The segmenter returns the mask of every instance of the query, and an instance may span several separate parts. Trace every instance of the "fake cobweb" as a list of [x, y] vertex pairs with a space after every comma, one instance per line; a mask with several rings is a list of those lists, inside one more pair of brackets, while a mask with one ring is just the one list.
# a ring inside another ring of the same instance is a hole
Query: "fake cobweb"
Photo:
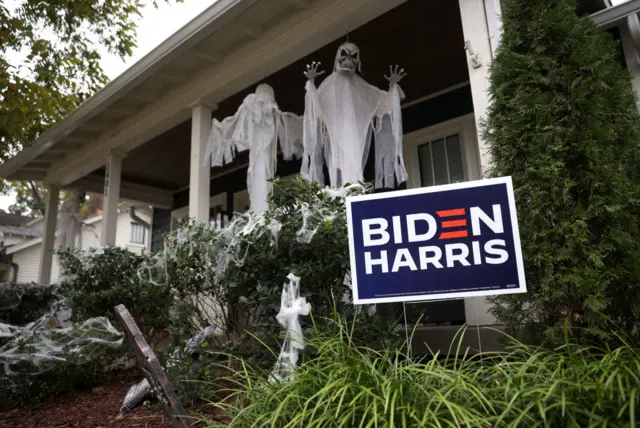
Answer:
[[299, 352], [304, 350], [304, 339], [299, 317], [310, 314], [311, 306], [300, 294], [300, 277], [291, 273], [286, 277], [290, 280], [283, 288], [281, 299], [281, 308], [276, 318], [282, 327], [286, 328], [286, 335], [277, 360], [272, 371], [271, 381], [285, 381], [292, 375], [295, 370], [299, 356]]
[[283, 225], [277, 218], [301, 218], [301, 223], [295, 234], [297, 242], [310, 244], [323, 225], [336, 219], [338, 211], [326, 203], [327, 199], [344, 201], [347, 196], [363, 194], [370, 191], [370, 185], [351, 184], [340, 188], [324, 188], [319, 191], [319, 197], [311, 201], [296, 201], [293, 206], [283, 207], [273, 207], [265, 213], [258, 213], [251, 211], [243, 213], [235, 213], [233, 218], [224, 228], [214, 229], [214, 236], [204, 248], [196, 238], [197, 230], [188, 228], [177, 230], [171, 241], [162, 252], [157, 254], [141, 273], [158, 285], [168, 285], [171, 281], [167, 268], [167, 260], [175, 260], [178, 256], [176, 249], [186, 245], [190, 248], [189, 255], [194, 254], [199, 251], [205, 251], [206, 270], [212, 275], [202, 280], [215, 281], [222, 279], [230, 266], [243, 267], [251, 246], [262, 240], [267, 240], [269, 245], [274, 247], [278, 245], [278, 241]]
[[118, 348], [122, 345], [123, 339], [122, 334], [112, 326], [108, 319], [103, 317], [93, 318], [72, 326], [63, 328], [55, 328], [55, 317], [45, 316], [38, 321], [23, 327], [15, 326], [0, 325], [3, 337], [12, 337], [9, 341], [0, 347], [0, 363], [6, 375], [38, 375], [53, 369], [56, 365], [72, 360], [77, 364], [82, 364], [94, 359], [103, 353], [106, 348]]
[[[296, 228], [294, 232], [295, 239], [302, 244], [311, 244], [322, 227], [344, 215], [344, 210], [339, 207], [348, 196], [364, 194], [371, 191], [371, 185], [351, 184], [338, 188], [325, 188], [318, 191], [317, 197], [297, 201], [285, 206], [271, 206], [268, 211], [260, 213], [249, 211], [245, 213], [235, 213], [234, 217], [224, 228], [210, 229], [212, 236], [204, 245], [198, 238], [200, 230], [188, 227], [178, 230], [167, 243], [163, 252], [156, 255], [141, 273], [154, 283], [165, 286], [170, 285], [172, 280], [169, 273], [167, 262], [184, 256], [184, 248], [187, 248], [187, 257], [205, 252], [204, 258], [206, 277], [196, 279], [200, 281], [214, 283], [225, 280], [225, 275], [230, 267], [243, 267], [252, 246], [267, 243], [267, 248], [274, 248], [278, 246], [281, 233], [285, 225], [279, 219], [295, 219]], [[299, 316], [309, 314], [310, 307], [300, 292], [300, 278], [291, 272], [282, 292], [281, 309], [277, 317], [278, 322], [288, 331], [271, 378], [284, 381], [292, 372], [297, 362], [299, 352], [305, 347], [299, 320]], [[218, 323], [219, 319], [212, 319], [213, 323]]]

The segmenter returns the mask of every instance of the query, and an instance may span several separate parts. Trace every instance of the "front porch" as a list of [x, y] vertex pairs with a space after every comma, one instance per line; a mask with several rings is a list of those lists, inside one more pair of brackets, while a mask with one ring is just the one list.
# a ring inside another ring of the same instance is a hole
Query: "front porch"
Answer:
[[[482, 172], [490, 163], [478, 129], [489, 102], [487, 91], [489, 66], [500, 37], [499, 1], [487, 0], [281, 0], [220, 0], [41, 138], [2, 167], [4, 176], [14, 179], [44, 180], [50, 188], [39, 282], [49, 283], [57, 213], [57, 190], [67, 187], [105, 193], [104, 220], [101, 245], [114, 244], [118, 201], [125, 199], [153, 205], [152, 251], [161, 251], [165, 234], [174, 231], [180, 221], [188, 218], [223, 225], [237, 212], [244, 212], [249, 206], [246, 179], [248, 152], [239, 153], [233, 162], [221, 168], [204, 167], [204, 155], [212, 118], [222, 119], [233, 114], [243, 100], [261, 81], [273, 86], [280, 109], [302, 115], [304, 108], [304, 67], [313, 61], [321, 61], [325, 70], [330, 71], [338, 46], [347, 38], [361, 48], [364, 80], [386, 90], [385, 73], [390, 65], [400, 64], [409, 74], [400, 84], [406, 95], [402, 105], [405, 159], [409, 178], [402, 186], [419, 187], [482, 178]], [[425, 309], [432, 323], [485, 325], [494, 323], [483, 298], [431, 303]], [[620, 32], [611, 12], [605, 23], [625, 47], [623, 60], [635, 73], [631, 37], [624, 23]], [[279, 158], [277, 176], [289, 177], [300, 172], [300, 161], [284, 161]], [[373, 148], [365, 172], [365, 179], [373, 180]]]

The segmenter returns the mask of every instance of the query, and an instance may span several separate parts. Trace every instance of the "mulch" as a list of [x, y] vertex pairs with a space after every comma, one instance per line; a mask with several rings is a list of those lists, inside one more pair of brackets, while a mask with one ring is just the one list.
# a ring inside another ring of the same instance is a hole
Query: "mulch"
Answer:
[[161, 406], [156, 402], [147, 407], [142, 405], [127, 414], [121, 414], [120, 410], [125, 394], [132, 385], [140, 380], [140, 376], [112, 380], [107, 384], [84, 391], [77, 391], [57, 397], [38, 405], [0, 412], [0, 428], [18, 427], [33, 428], [65, 428], [69, 427], [96, 428], [159, 428], [172, 427]]

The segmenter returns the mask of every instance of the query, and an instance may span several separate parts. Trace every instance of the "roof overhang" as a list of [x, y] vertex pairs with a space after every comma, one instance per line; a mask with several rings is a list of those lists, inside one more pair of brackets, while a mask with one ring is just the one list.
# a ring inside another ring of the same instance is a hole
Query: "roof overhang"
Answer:
[[[232, 95], [356, 28], [406, 1], [402, 0], [217, 0], [214, 4], [92, 97], [58, 124], [47, 131], [33, 144], [0, 166], [0, 177], [12, 180], [32, 180], [49, 182], [64, 186], [81, 185], [92, 191], [101, 191], [103, 183], [87, 176], [105, 164], [108, 154], [114, 151], [127, 153], [165, 131], [190, 118], [191, 107], [200, 102], [213, 106]], [[152, 188], [125, 182], [122, 197], [159, 206], [170, 206], [172, 194], [168, 189]], [[640, 0], [633, 0], [590, 15], [603, 28], [618, 25], [627, 16], [640, 10]]]
[[96, 94], [63, 120], [44, 133], [37, 141], [0, 166], [0, 177], [12, 180], [38, 180], [66, 186], [76, 182], [104, 165], [107, 155], [114, 151], [127, 152], [176, 125], [190, 118], [191, 107], [198, 103], [215, 104], [324, 45], [404, 2], [404, 0], [217, 0], [213, 5]]
[[608, 29], [625, 23], [627, 19], [630, 15], [638, 14], [640, 11], [640, 0], [630, 0], [624, 3], [621, 3], [615, 6], [609, 7], [592, 14], [591, 17], [595, 23], [603, 29]]

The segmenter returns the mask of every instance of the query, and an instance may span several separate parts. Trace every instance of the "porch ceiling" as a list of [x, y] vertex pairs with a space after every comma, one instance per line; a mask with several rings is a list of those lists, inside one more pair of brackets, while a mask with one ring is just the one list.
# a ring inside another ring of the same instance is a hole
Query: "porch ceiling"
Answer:
[[0, 166], [0, 176], [13, 180], [44, 180], [48, 169], [71, 153], [75, 153], [116, 130], [127, 119], [151, 105], [168, 92], [188, 82], [201, 71], [220, 63], [235, 50], [256, 38], [269, 26], [275, 25], [285, 17], [305, 8], [314, 0], [217, 0], [211, 7], [171, 37], [121, 76], [116, 79], [62, 122], [45, 133], [35, 144]]
[[[405, 104], [466, 81], [468, 77], [458, 2], [449, 0], [411, 0], [349, 33], [349, 39], [360, 46], [364, 78], [376, 86], [388, 87], [383, 75], [388, 72], [389, 65], [399, 64], [409, 73], [401, 83], [406, 95]], [[190, 139], [190, 120], [187, 120], [131, 151], [123, 161], [122, 176], [124, 180], [174, 191], [187, 187], [189, 183]], [[281, 109], [302, 114], [304, 109], [305, 79], [302, 72], [306, 64], [312, 61], [322, 61], [323, 69], [330, 73], [337, 48], [344, 38], [340, 38], [262, 80], [274, 87], [277, 101]], [[220, 119], [233, 114], [246, 95], [255, 90], [255, 83], [219, 103], [213, 116]], [[212, 177], [247, 164], [248, 158], [247, 153], [240, 153], [232, 165], [211, 169]], [[102, 177], [105, 170], [101, 168], [92, 174]]]
[[110, 151], [127, 152], [189, 118], [191, 104], [198, 102], [217, 102], [230, 96], [256, 79], [262, 69], [266, 75], [274, 71], [330, 40], [343, 28], [353, 28], [383, 13], [405, 0], [217, 0], [212, 6], [176, 33], [58, 124], [46, 132], [33, 144], [0, 166], [0, 177], [16, 180], [41, 180], [67, 186], [103, 165]]

